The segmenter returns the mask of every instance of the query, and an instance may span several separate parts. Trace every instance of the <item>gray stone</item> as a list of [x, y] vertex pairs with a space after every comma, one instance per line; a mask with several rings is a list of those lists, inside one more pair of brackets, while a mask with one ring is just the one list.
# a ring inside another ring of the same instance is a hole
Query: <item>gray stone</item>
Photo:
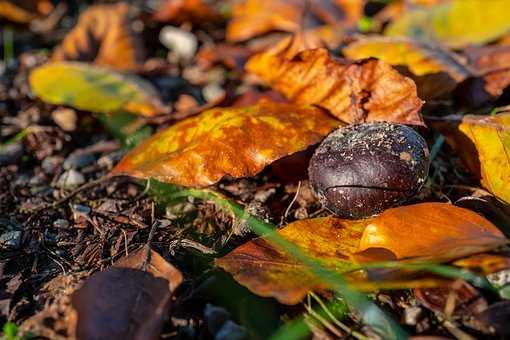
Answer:
[[79, 169], [94, 163], [95, 162], [95, 158], [92, 154], [83, 152], [79, 152], [81, 153], [74, 153], [68, 156], [64, 162], [63, 165], [64, 169], [68, 170], [73, 169]]
[[18, 162], [21, 157], [23, 153], [23, 146], [21, 142], [14, 142], [16, 143], [11, 143], [6, 145], [0, 146], [0, 166], [4, 166]]
[[244, 340], [249, 338], [246, 329], [238, 325], [231, 320], [227, 320], [216, 334], [214, 338], [216, 340]]
[[21, 241], [21, 231], [17, 230], [13, 230], [15, 231], [10, 231], [6, 232], [1, 235], [0, 236], [0, 248], [4, 249], [13, 250], [17, 249], [20, 247]]
[[73, 169], [70, 170], [66, 171], [59, 177], [59, 178], [57, 182], [57, 186], [62, 189], [72, 189], [77, 187], [85, 183], [85, 179], [83, 175], [79, 172]]

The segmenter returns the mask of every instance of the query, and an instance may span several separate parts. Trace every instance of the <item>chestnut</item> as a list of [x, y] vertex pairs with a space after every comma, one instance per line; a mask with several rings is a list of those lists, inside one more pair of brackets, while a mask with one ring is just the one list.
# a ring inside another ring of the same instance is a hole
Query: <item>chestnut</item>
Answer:
[[329, 134], [318, 147], [310, 161], [308, 170], [310, 182], [314, 191], [323, 205], [338, 216], [346, 218], [366, 218], [381, 212], [385, 209], [399, 205], [415, 195], [420, 189], [427, 178], [429, 165], [429, 152], [425, 139], [413, 129], [405, 125], [382, 122], [376, 122], [348, 126], [338, 129]]

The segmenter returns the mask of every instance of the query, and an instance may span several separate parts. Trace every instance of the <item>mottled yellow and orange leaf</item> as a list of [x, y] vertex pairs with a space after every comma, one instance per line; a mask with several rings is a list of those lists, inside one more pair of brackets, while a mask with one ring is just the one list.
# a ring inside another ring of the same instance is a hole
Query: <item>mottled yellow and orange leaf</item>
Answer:
[[340, 123], [326, 113], [314, 107], [277, 103], [262, 100], [256, 105], [237, 108], [214, 108], [196, 116], [177, 123], [147, 140], [126, 156], [113, 171], [143, 178], [154, 178], [161, 181], [185, 186], [204, 187], [215, 183], [225, 176], [238, 177], [252, 176], [277, 159], [305, 149], [309, 146], [317, 143]]

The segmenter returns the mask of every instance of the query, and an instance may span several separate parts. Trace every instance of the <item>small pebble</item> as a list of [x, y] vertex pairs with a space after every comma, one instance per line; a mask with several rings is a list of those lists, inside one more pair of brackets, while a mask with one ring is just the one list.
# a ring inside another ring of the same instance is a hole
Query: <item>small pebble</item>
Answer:
[[73, 169], [70, 170], [66, 171], [59, 177], [59, 178], [57, 182], [57, 186], [62, 189], [72, 189], [77, 187], [85, 183], [85, 179], [83, 175], [79, 172]]
[[172, 51], [174, 55], [176, 55], [178, 59], [182, 59], [187, 60], [193, 58], [196, 53], [198, 45], [198, 41], [194, 34], [176, 27], [170, 26], [165, 26], [161, 31], [159, 37], [160, 42], [166, 47]]
[[77, 126], [77, 115], [75, 110], [68, 108], [61, 108], [53, 111], [51, 115], [54, 121], [62, 130], [67, 131], [74, 131]]
[[0, 236], [0, 248], [7, 250], [14, 250], [19, 248], [21, 244], [21, 231], [16, 230], [14, 231], [10, 231], [6, 232], [1, 235]]
[[49, 175], [54, 173], [62, 162], [62, 158], [61, 157], [53, 156], [49, 156], [45, 158], [44, 158], [41, 164], [42, 169], [45, 173]]
[[65, 229], [69, 227], [69, 222], [67, 220], [63, 219], [58, 219], [53, 222], [53, 227], [57, 229]]
[[0, 166], [4, 166], [18, 162], [21, 157], [23, 154], [23, 146], [21, 142], [15, 142], [6, 145], [0, 146]]

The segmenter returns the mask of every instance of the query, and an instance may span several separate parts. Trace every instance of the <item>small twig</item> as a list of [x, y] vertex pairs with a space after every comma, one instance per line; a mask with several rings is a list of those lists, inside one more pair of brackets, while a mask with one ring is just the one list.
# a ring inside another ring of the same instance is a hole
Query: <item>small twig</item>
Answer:
[[292, 200], [289, 205], [285, 211], [284, 215], [282, 217], [280, 224], [282, 225], [284, 221], [286, 221], [288, 214], [289, 213], [299, 194], [301, 186], [301, 181], [299, 181], [298, 184], [298, 186], [295, 194]]
[[155, 233], [157, 226], [158, 222], [155, 219], [155, 208], [154, 201], [151, 206], [151, 227], [148, 238], [146, 244], [146, 257], [144, 262], [142, 266], [142, 270], [146, 272], [147, 268], [151, 261], [151, 243]]

